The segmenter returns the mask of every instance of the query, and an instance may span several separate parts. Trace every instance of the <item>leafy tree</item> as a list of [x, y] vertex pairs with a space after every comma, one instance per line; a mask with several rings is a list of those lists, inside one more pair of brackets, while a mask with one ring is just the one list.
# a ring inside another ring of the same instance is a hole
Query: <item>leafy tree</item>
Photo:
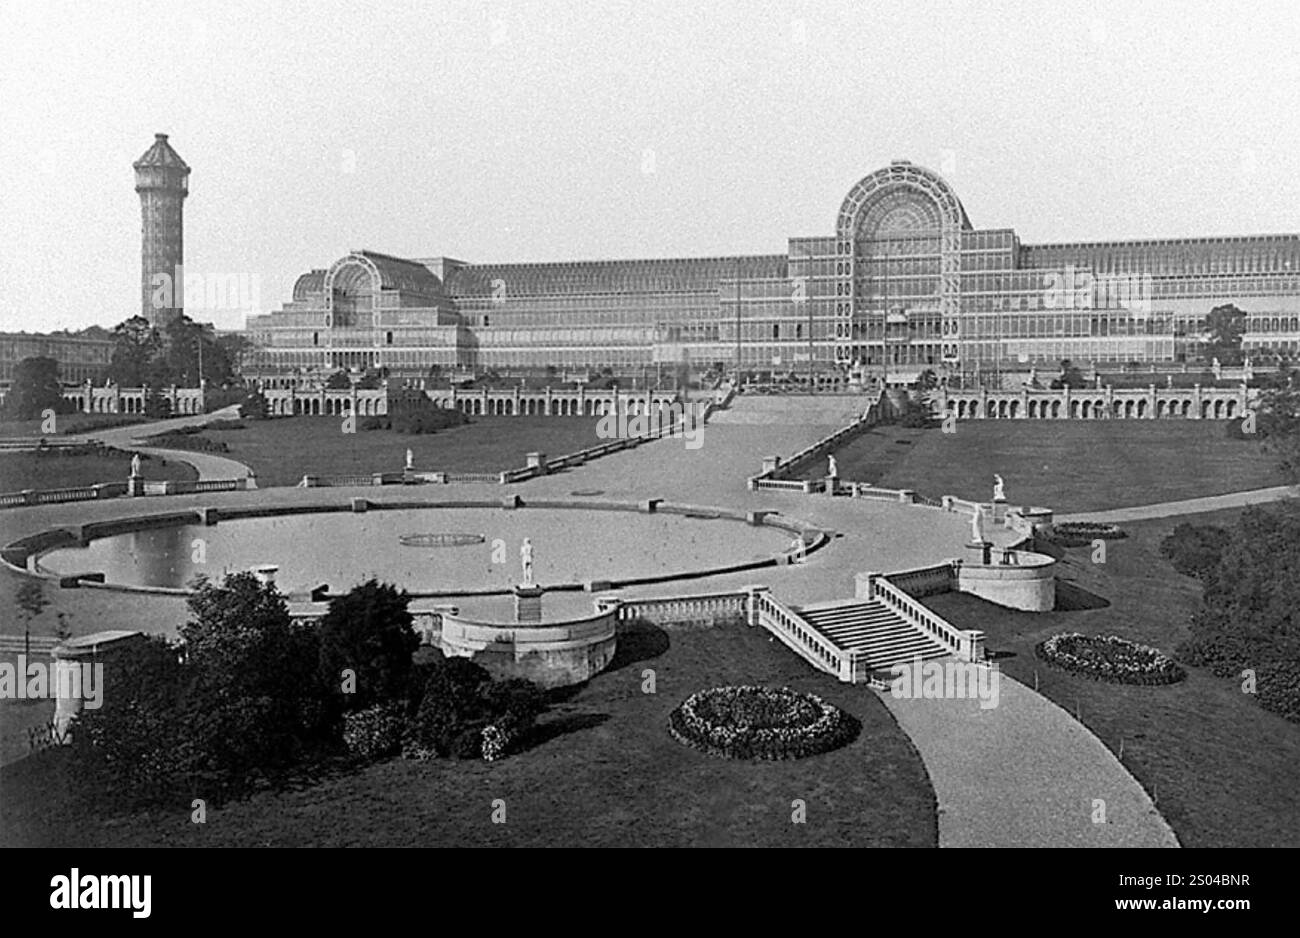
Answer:
[[1087, 384], [1081, 370], [1068, 359], [1063, 359], [1060, 363], [1061, 375], [1050, 383], [1050, 389], [1061, 389], [1065, 388], [1076, 389], [1086, 388]]
[[186, 387], [199, 387], [201, 377], [214, 386], [222, 386], [235, 378], [224, 348], [207, 325], [198, 323], [183, 315], [168, 322], [164, 329], [164, 360], [165, 383]]
[[1256, 414], [1256, 430], [1268, 451], [1278, 459], [1279, 467], [1292, 483], [1300, 483], [1300, 388], [1295, 387], [1293, 381], [1284, 386], [1274, 386], [1261, 391]]
[[171, 417], [171, 401], [163, 395], [161, 388], [156, 384], [150, 384], [147, 389], [144, 404], [144, 415], [151, 419], [166, 419]]
[[1232, 304], [1225, 304], [1213, 308], [1207, 316], [1206, 326], [1208, 334], [1208, 340], [1205, 347], [1205, 358], [1218, 358], [1222, 364], [1236, 365], [1242, 363], [1242, 338], [1246, 324], [1246, 313]]
[[918, 377], [916, 385], [917, 389], [924, 392], [935, 389], [938, 385], [938, 379], [933, 369], [927, 368], [921, 372]]
[[62, 397], [62, 386], [58, 377], [59, 366], [56, 360], [46, 357], [31, 357], [20, 360], [15, 368], [10, 387], [4, 400], [3, 411], [6, 416], [15, 419], [24, 420], [42, 417], [44, 411], [66, 412], [68, 408]]
[[351, 388], [352, 383], [346, 370], [339, 370], [330, 375], [325, 384], [325, 388], [333, 390], [347, 390]]
[[319, 628], [319, 673], [322, 684], [341, 690], [345, 669], [354, 674], [355, 692], [343, 694], [343, 708], [349, 710], [360, 710], [375, 704], [401, 699], [406, 693], [412, 667], [412, 655], [421, 643], [413, 628], [413, 619], [407, 608], [410, 599], [406, 592], [372, 578], [331, 601]]
[[43, 581], [34, 579], [24, 578], [15, 593], [15, 602], [24, 620], [24, 653], [30, 652], [30, 630], [32, 621], [41, 615], [50, 602], [44, 591]]
[[258, 391], [253, 391], [246, 396], [240, 404], [240, 416], [249, 419], [266, 419], [269, 414], [269, 406], [265, 395]]
[[201, 578], [196, 593], [187, 601], [194, 618], [180, 629], [187, 661], [197, 671], [192, 691], [195, 716], [190, 728], [209, 770], [237, 784], [252, 772], [267, 772], [285, 768], [325, 737], [332, 721], [324, 689], [315, 676], [320, 644], [313, 629], [292, 625], [285, 601], [272, 584], [264, 584], [249, 572], [228, 575], [221, 587]]
[[356, 387], [360, 390], [372, 390], [379, 389], [382, 385], [383, 376], [380, 372], [374, 369], [368, 369], [358, 381]]
[[163, 340], [161, 334], [145, 317], [137, 315], [117, 325], [112, 332], [113, 349], [107, 377], [121, 387], [140, 387], [147, 382], [150, 366], [163, 349]]
[[154, 636], [134, 641], [115, 652], [112, 665], [103, 669], [103, 707], [83, 710], [73, 723], [69, 756], [72, 768], [69, 776], [92, 798], [138, 803], [161, 799], [203, 780], [198, 777], [203, 761], [189, 730], [189, 669], [182, 665], [178, 651], [162, 637]]
[[232, 377], [238, 379], [242, 371], [242, 366], [245, 358], [254, 348], [253, 343], [243, 335], [236, 333], [229, 333], [215, 338], [215, 343], [217, 350], [225, 361], [231, 373]]

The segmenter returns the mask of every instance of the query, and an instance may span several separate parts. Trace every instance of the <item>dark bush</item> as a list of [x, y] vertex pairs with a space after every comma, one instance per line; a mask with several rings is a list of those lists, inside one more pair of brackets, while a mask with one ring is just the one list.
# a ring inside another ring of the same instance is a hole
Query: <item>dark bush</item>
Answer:
[[413, 695], [409, 702], [413, 715], [408, 718], [402, 748], [404, 757], [418, 759], [441, 757], [495, 759], [517, 747], [546, 707], [545, 695], [536, 685], [521, 679], [494, 681], [486, 670], [465, 658], [452, 657], [421, 665], [416, 668], [413, 686], [421, 680], [418, 699]]
[[[332, 687], [345, 710], [365, 710], [377, 704], [399, 701], [406, 697], [412, 669], [412, 656], [421, 641], [412, 626], [412, 617], [408, 610], [409, 596], [390, 585], [371, 579], [342, 596], [332, 599], [318, 629], [320, 679], [325, 686]], [[355, 692], [342, 693], [344, 670], [353, 672]]]
[[1211, 525], [1196, 525], [1184, 522], [1177, 525], [1172, 532], [1163, 539], [1160, 545], [1160, 553], [1168, 559], [1177, 571], [1184, 575], [1205, 580], [1217, 570], [1229, 538], [1229, 532], [1222, 527]]

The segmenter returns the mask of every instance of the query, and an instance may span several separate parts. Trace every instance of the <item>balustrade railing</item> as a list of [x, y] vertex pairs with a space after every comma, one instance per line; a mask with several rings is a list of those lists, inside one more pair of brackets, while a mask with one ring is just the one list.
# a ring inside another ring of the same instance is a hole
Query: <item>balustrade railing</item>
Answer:
[[895, 584], [886, 576], [874, 577], [872, 597], [912, 626], [930, 636], [956, 654], [962, 654], [969, 644], [964, 631], [957, 628], [908, 594], [903, 588]]
[[841, 678], [852, 666], [853, 656], [841, 649], [798, 614], [775, 599], [769, 591], [764, 590], [754, 594], [754, 614], [758, 624], [765, 628], [819, 669]]

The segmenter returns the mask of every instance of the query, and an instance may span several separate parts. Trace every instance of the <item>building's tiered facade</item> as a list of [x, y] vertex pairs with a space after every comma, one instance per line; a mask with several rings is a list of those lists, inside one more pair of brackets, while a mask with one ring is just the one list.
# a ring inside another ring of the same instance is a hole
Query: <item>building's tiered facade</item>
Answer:
[[1052, 364], [1065, 357], [1083, 363], [1171, 362], [1195, 360], [1206, 316], [1214, 306], [1233, 303], [1250, 314], [1244, 349], [1300, 354], [1300, 235], [1022, 246], [1013, 229], [975, 230], [950, 185], [934, 172], [901, 160], [862, 179], [842, 202], [833, 235], [790, 239], [784, 254], [720, 258], [521, 264], [470, 264], [448, 258], [404, 259], [360, 250], [300, 277], [283, 310], [249, 318], [248, 335], [260, 348], [249, 369], [260, 378], [374, 366], [397, 376], [424, 377], [432, 366], [469, 369], [592, 368], [625, 372], [684, 362], [750, 370], [827, 371], [857, 364], [915, 372], [927, 367], [949, 374]]
[[77, 333], [61, 332], [42, 334], [15, 332], [0, 332], [0, 386], [7, 386], [12, 381], [17, 364], [26, 358], [47, 357], [59, 362], [59, 379], [65, 384], [81, 384], [88, 380], [98, 384], [103, 380], [111, 361], [113, 344], [108, 333], [96, 326]]

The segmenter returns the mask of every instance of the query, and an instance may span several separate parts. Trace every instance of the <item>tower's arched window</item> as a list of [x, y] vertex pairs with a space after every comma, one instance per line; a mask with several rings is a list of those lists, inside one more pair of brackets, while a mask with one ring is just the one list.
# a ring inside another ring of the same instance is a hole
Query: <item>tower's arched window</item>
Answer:
[[393, 332], [389, 330], [386, 334], [386, 344], [391, 346], [393, 343]]
[[319, 343], [319, 333], [314, 331], [313, 336], [313, 346], [317, 346]]

